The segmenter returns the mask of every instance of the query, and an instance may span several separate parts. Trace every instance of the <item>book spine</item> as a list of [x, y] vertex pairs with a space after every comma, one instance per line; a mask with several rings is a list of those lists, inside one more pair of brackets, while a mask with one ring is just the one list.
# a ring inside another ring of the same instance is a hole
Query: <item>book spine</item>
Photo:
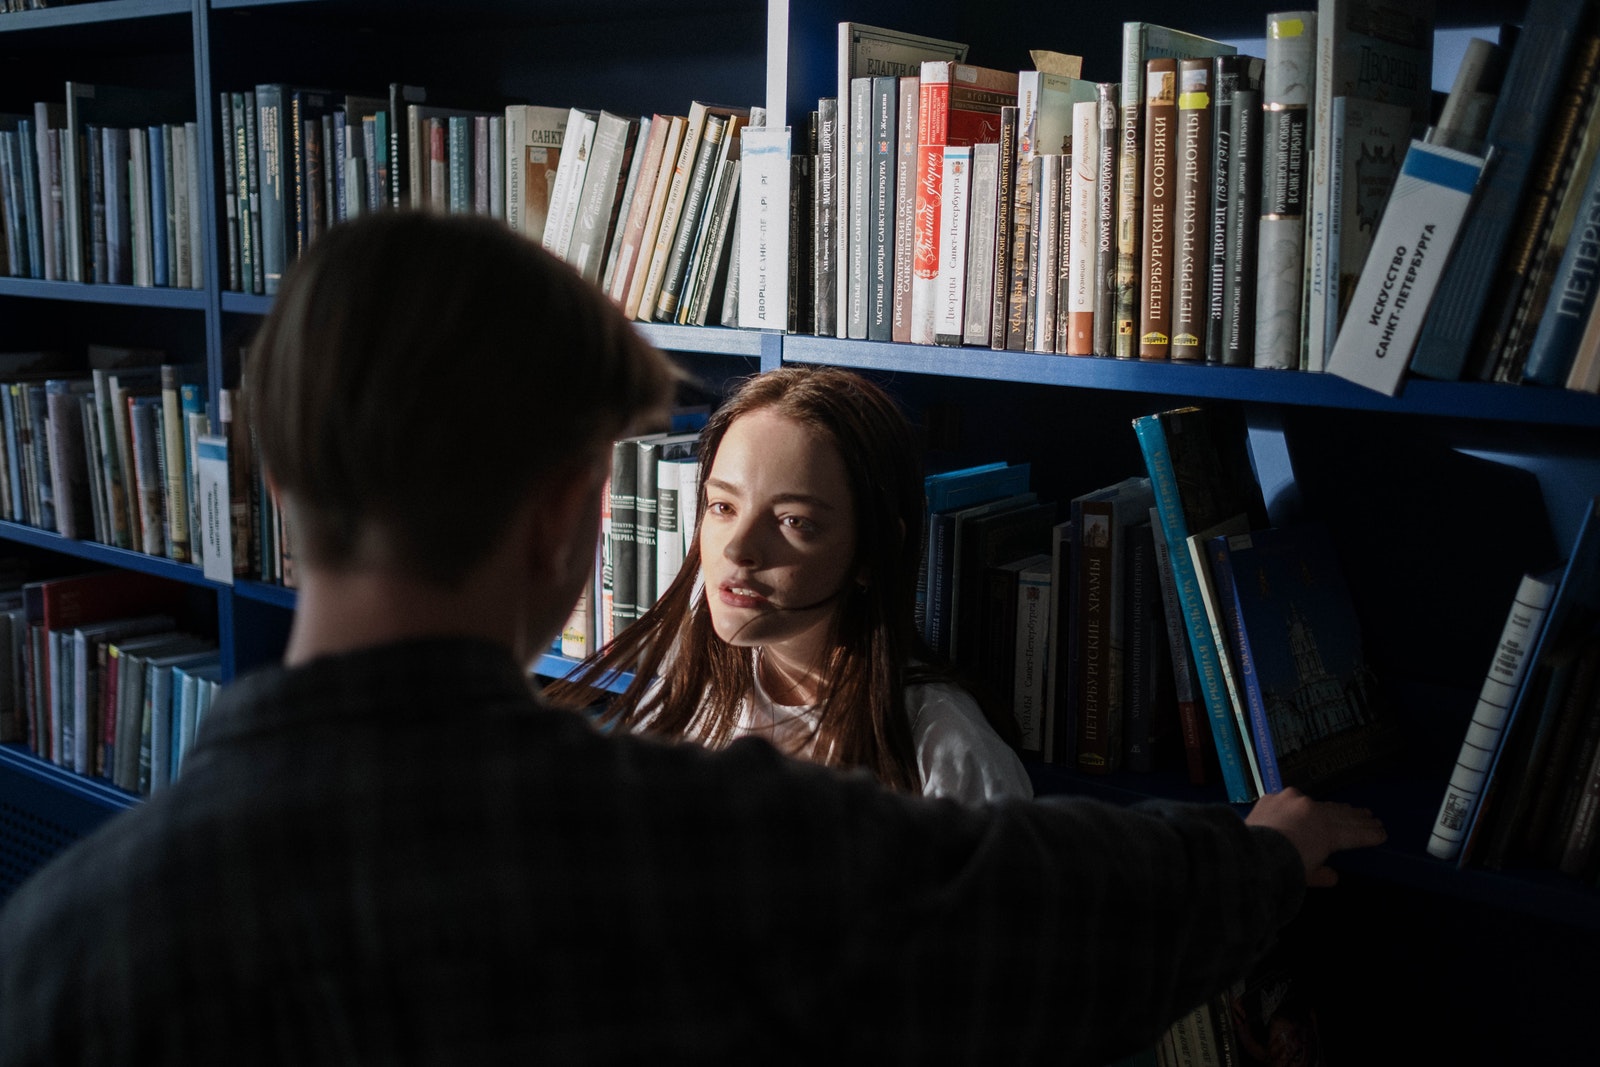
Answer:
[[950, 106], [950, 63], [924, 62], [921, 69], [918, 127], [917, 180], [913, 228], [912, 314], [909, 340], [913, 343], [934, 343], [941, 300], [938, 288], [941, 258], [940, 236], [944, 231], [941, 220], [943, 165]]
[[911, 319], [911, 290], [914, 255], [914, 231], [916, 196], [916, 174], [920, 104], [920, 75], [906, 75], [899, 78], [898, 129], [895, 150], [895, 179], [894, 192], [895, 212], [891, 340], [909, 343]]
[[1113, 353], [1115, 328], [1116, 262], [1116, 220], [1117, 164], [1119, 156], [1120, 86], [1112, 81], [1096, 84], [1097, 143], [1096, 184], [1095, 196], [1096, 214], [1093, 279], [1094, 293], [1094, 334], [1091, 348], [1094, 355], [1108, 356]]
[[851, 123], [848, 156], [850, 194], [847, 209], [848, 226], [846, 270], [847, 306], [846, 336], [852, 339], [866, 339], [869, 313], [868, 282], [870, 251], [869, 240], [872, 198], [871, 192], [873, 108], [872, 78], [860, 77], [851, 81]]
[[893, 296], [897, 201], [896, 196], [899, 77], [879, 76], [871, 79], [867, 231], [866, 287], [867, 314], [866, 335], [868, 340], [891, 340], [893, 328]]
[[1017, 178], [1017, 159], [1019, 108], [1015, 106], [1002, 107], [1001, 116], [995, 214], [995, 251], [994, 274], [991, 290], [990, 333], [988, 344], [993, 350], [1004, 350], [1007, 346], [1009, 296], [1011, 283], [1013, 248], [1011, 233]]
[[724, 152], [724, 138], [731, 135], [729, 117], [724, 115], [708, 115], [685, 194], [677, 225], [663, 275], [661, 289], [656, 301], [654, 317], [656, 321], [671, 322], [675, 317], [713, 170]]
[[292, 165], [289, 160], [288, 109], [284, 86], [276, 84], [259, 84], [255, 90], [255, 107], [259, 180], [259, 208], [261, 216], [263, 290], [268, 296], [276, 293], [288, 260], [289, 183], [292, 179]]
[[1096, 300], [1094, 282], [1098, 251], [1099, 209], [1098, 180], [1100, 163], [1099, 122], [1100, 104], [1095, 100], [1076, 102], [1073, 106], [1073, 145], [1070, 174], [1062, 177], [1070, 182], [1065, 191], [1070, 198], [1069, 240], [1064, 247], [1068, 260], [1066, 299], [1068, 312], [1066, 336], [1058, 336], [1057, 349], [1071, 355], [1094, 355]]
[[970, 345], [987, 346], [990, 340], [993, 284], [995, 276], [996, 222], [999, 144], [973, 145], [972, 169], [967, 240], [967, 262], [964, 304], [963, 342]]
[[1059, 241], [1063, 228], [1061, 216], [1063, 205], [1070, 206], [1070, 201], [1062, 200], [1063, 174], [1070, 180], [1070, 157], [1058, 154], [1038, 154], [1029, 163], [1032, 173], [1033, 206], [1028, 253], [1030, 258], [1028, 311], [1030, 350], [1043, 353], [1055, 352], [1057, 316], [1057, 299], [1060, 292], [1060, 268], [1066, 258]]
[[1555, 592], [1555, 582], [1530, 574], [1522, 578], [1508, 613], [1427, 845], [1428, 854], [1445, 861], [1457, 858], [1471, 822], [1510, 711], [1527, 670], [1531, 650], [1538, 638]]
[[1212, 640], [1191, 557], [1186, 548], [1188, 533], [1183, 515], [1176, 475], [1159, 416], [1144, 416], [1134, 420], [1135, 431], [1153, 487], [1162, 531], [1169, 549], [1168, 557], [1196, 670], [1195, 679], [1205, 705], [1229, 801], [1236, 803], [1247, 803], [1255, 797], [1247, 779], [1241, 745], [1221, 676], [1216, 645]]
[[1025, 753], [1035, 756], [1042, 754], [1044, 742], [1044, 700], [1050, 642], [1049, 621], [1052, 575], [1049, 564], [1022, 569], [1018, 576], [1015, 634], [1015, 655], [1012, 710], [1019, 729], [1019, 747]]
[[1156, 58], [1147, 62], [1144, 93], [1145, 108], [1143, 157], [1144, 169], [1141, 206], [1142, 230], [1140, 253], [1142, 271], [1137, 350], [1140, 360], [1168, 360], [1171, 355], [1171, 313], [1175, 179], [1177, 62], [1171, 58]]
[[969, 191], [973, 147], [949, 145], [943, 149], [939, 221], [938, 268], [935, 290], [938, 298], [933, 325], [935, 345], [960, 346], [963, 340]]
[[1111, 678], [1112, 672], [1110, 602], [1118, 592], [1112, 588], [1113, 512], [1107, 501], [1075, 502], [1072, 515], [1076, 536], [1073, 553], [1077, 586], [1077, 606], [1073, 620], [1076, 650], [1073, 656], [1077, 677], [1068, 681], [1077, 690], [1076, 743], [1076, 767], [1087, 774], [1106, 774], [1121, 768], [1121, 723], [1113, 720], [1111, 704]]
[[1237, 91], [1230, 124], [1230, 164], [1222, 316], [1223, 337], [1220, 361], [1225, 366], [1250, 366], [1254, 360], [1255, 295], [1260, 185], [1259, 150], [1262, 112], [1259, 89], [1252, 88]]
[[1173, 288], [1170, 358], [1175, 361], [1205, 362], [1208, 356], [1206, 345], [1209, 315], [1209, 283], [1212, 180], [1212, 60], [1204, 58], [1180, 60], [1177, 104], [1177, 144], [1172, 236], [1173, 262], [1172, 276]]
[[1304, 268], [1304, 226], [1308, 195], [1311, 99], [1315, 65], [1316, 11], [1282, 11], [1268, 15], [1263, 91], [1261, 212], [1259, 218], [1254, 366], [1271, 369], [1299, 369], [1300, 363]]
[[836, 305], [835, 289], [838, 281], [836, 250], [838, 231], [838, 200], [839, 186], [837, 170], [838, 99], [830, 96], [819, 99], [818, 116], [818, 147], [815, 167], [816, 179], [816, 200], [813, 211], [815, 253], [813, 259], [814, 333], [819, 336], [834, 337]]
[[1209, 363], [1223, 363], [1224, 335], [1224, 290], [1226, 283], [1229, 197], [1232, 178], [1232, 127], [1235, 97], [1240, 87], [1241, 61], [1238, 56], [1220, 56], [1213, 59], [1212, 132], [1211, 164], [1212, 170], [1210, 213], [1210, 254], [1208, 266], [1208, 301], [1205, 341], [1206, 358]]

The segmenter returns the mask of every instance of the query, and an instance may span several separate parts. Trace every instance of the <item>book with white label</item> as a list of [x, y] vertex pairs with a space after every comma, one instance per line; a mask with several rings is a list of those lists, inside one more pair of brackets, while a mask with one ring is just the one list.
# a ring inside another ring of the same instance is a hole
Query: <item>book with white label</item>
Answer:
[[738, 323], [741, 328], [785, 329], [787, 324], [789, 181], [790, 128], [786, 127], [749, 127], [742, 131], [738, 242]]
[[1398, 394], [1414, 347], [1484, 167], [1484, 158], [1414, 139], [1406, 155], [1328, 361], [1328, 372], [1391, 396]]

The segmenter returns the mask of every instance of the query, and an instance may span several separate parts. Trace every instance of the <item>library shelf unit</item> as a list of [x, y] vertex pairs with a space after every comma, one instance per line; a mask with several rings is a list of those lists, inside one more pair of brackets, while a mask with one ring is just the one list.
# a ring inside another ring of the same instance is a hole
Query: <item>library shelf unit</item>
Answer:
[[[1391, 832], [1387, 846], [1340, 858], [1341, 888], [1312, 895], [1294, 936], [1316, 960], [1314, 980], [1331, 1062], [1575, 1062], [1592, 1053], [1585, 1023], [1600, 990], [1590, 961], [1600, 954], [1600, 893], [1548, 875], [1457, 869], [1427, 858], [1422, 848], [1517, 576], [1555, 561], [1572, 541], [1583, 503], [1600, 492], [1600, 397], [1526, 387], [1413, 380], [1393, 399], [1324, 375], [874, 343], [768, 332], [642, 324], [713, 395], [739, 377], [790, 362], [853, 367], [884, 383], [903, 401], [934, 464], [1002, 458], [1031, 461], [1040, 495], [1060, 501], [1143, 469], [1130, 419], [1194, 400], [1239, 400], [1249, 413], [1254, 455], [1275, 521], [1317, 517], [1336, 529], [1380, 675], [1392, 679], [1408, 739], [1403, 769], [1340, 793], [1382, 814]], [[1207, 8], [1156, 0], [1086, 18], [1074, 6], [925, 0], [914, 12], [886, 0], [603, 0], [105, 0], [0, 17], [0, 112], [59, 97], [66, 79], [178, 89], [191, 96], [200, 134], [205, 285], [191, 291], [0, 278], [0, 350], [115, 343], [153, 346], [205, 367], [211, 398], [238, 379], [238, 352], [272, 299], [225, 289], [217, 94], [268, 81], [347, 88], [421, 84], [439, 101], [575, 105], [639, 114], [683, 109], [691, 99], [764, 106], [799, 129], [818, 96], [833, 95], [836, 23], [847, 19], [969, 42], [975, 64], [1025, 69], [1031, 46], [1083, 54], [1086, 78], [1117, 80], [1122, 18], [1138, 18], [1230, 39], [1260, 39], [1267, 11], [1289, 6], [1256, 0]], [[0, 545], [49, 562], [145, 570], [189, 587], [209, 606], [229, 677], [277, 656], [294, 606], [294, 591], [261, 582], [211, 583], [194, 567], [0, 521]], [[137, 798], [0, 745], [0, 900], [38, 863]], [[1153, 776], [1085, 779], [1055, 766], [1030, 767], [1040, 792], [1084, 792], [1126, 802], [1152, 795], [1218, 801], [1222, 794]], [[1492, 27], [1522, 15], [1516, 0], [1472, 0], [1438, 7], [1441, 27]], [[535, 671], [558, 676], [572, 664], [551, 655]]]

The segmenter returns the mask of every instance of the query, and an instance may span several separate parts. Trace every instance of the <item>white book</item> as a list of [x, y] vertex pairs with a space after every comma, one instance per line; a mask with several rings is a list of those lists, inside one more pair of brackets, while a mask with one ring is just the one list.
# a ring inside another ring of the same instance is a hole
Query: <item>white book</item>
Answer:
[[1059, 241], [1062, 176], [1069, 157], [1052, 153], [1037, 155], [1031, 161], [1033, 201], [1028, 254], [1031, 265], [1029, 273], [1030, 306], [1028, 316], [1030, 323], [1031, 351], [1046, 353], [1055, 352], [1057, 309], [1061, 257], [1064, 253]]
[[1329, 372], [1390, 396], [1398, 393], [1430, 303], [1463, 222], [1484, 165], [1483, 158], [1434, 144], [1413, 140], [1374, 237], [1372, 247], [1326, 366]]
[[549, 206], [559, 166], [562, 140], [570, 112], [567, 108], [514, 103], [505, 108], [504, 182], [506, 223], [514, 231], [542, 241]]
[[577, 200], [580, 194], [597, 125], [596, 116], [592, 113], [573, 106], [569, 111], [558, 165], [541, 242], [547, 250], [564, 259], [576, 224]]
[[1509, 714], [1527, 670], [1532, 648], [1537, 644], [1557, 585], [1557, 575], [1526, 575], [1522, 578], [1503, 626], [1502, 633], [1484, 681], [1427, 846], [1429, 854], [1446, 861], [1457, 857], [1471, 822]]
[[788, 315], [788, 273], [790, 157], [790, 131], [788, 127], [748, 127], [742, 131], [738, 245], [738, 325], [743, 328], [786, 330]]
[[1067, 293], [1069, 330], [1066, 339], [1058, 338], [1057, 349], [1073, 355], [1094, 355], [1094, 327], [1095, 305], [1094, 269], [1098, 240], [1099, 216], [1098, 180], [1099, 156], [1099, 103], [1092, 100], [1076, 102], [1073, 107], [1073, 144], [1070, 180], [1070, 204]]
[[973, 146], [969, 200], [967, 251], [967, 273], [963, 335], [964, 344], [987, 345], [989, 341], [993, 303], [992, 299], [998, 235], [996, 215], [998, 188], [999, 146], [996, 142]]
[[937, 274], [935, 285], [937, 300], [934, 306], [934, 344], [961, 346], [964, 329], [964, 310], [966, 279], [967, 223], [972, 146], [945, 146], [943, 152]]

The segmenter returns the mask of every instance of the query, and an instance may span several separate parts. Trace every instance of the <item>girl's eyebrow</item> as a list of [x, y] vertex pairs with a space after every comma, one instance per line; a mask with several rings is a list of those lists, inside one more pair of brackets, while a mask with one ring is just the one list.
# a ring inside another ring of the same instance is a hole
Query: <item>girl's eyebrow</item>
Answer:
[[[803, 503], [828, 511], [837, 510], [833, 503], [821, 497], [806, 493], [792, 492], [777, 494], [772, 500], [777, 503]], [[739, 487], [722, 479], [712, 477], [707, 479], [705, 483], [707, 489], [717, 489], [724, 492], [736, 495], [741, 491]]]

